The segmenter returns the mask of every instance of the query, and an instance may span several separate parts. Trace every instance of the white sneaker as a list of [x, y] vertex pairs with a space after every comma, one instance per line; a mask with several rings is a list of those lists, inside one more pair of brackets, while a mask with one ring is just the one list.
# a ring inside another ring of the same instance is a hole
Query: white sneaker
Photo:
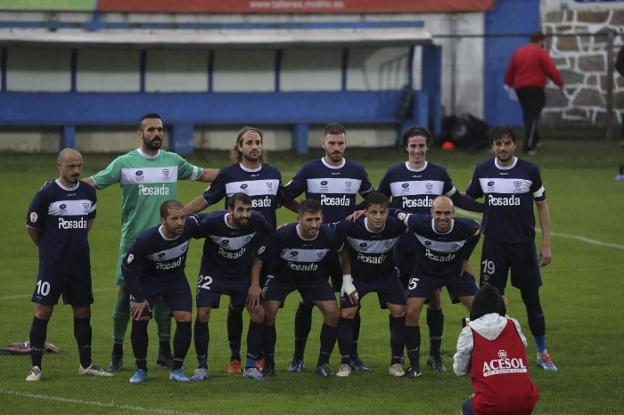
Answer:
[[41, 377], [41, 370], [38, 366], [34, 366], [28, 375], [25, 380], [31, 382], [35, 381], [39, 381]]
[[79, 369], [79, 375], [89, 375], [103, 377], [109, 377], [113, 376], [113, 373], [105, 371], [105, 370], [96, 365], [92, 363], [92, 364], [87, 367], [88, 368], [83, 368], [80, 364]]
[[341, 364], [337, 373], [336, 372], [336, 376], [341, 377], [346, 377], [350, 376], [352, 370], [351, 369], [350, 365], [348, 363], [345, 363]]
[[201, 381], [205, 380], [208, 376], [208, 373], [207, 368], [201, 367], [195, 369], [192, 376], [190, 377], [190, 381], [194, 382]]
[[396, 377], [402, 377], [405, 373], [404, 369], [400, 363], [395, 363], [390, 366], [389, 370], [389, 374]]

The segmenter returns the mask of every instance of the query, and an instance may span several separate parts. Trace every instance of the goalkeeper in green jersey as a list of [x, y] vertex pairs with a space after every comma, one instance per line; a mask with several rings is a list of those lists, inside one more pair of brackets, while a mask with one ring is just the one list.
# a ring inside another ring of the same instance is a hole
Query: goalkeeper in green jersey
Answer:
[[[140, 147], [116, 158], [105, 169], [84, 181], [100, 191], [118, 182], [121, 187], [121, 236], [118, 260], [116, 267], [116, 284], [119, 289], [113, 312], [113, 348], [111, 362], [108, 369], [114, 372], [122, 368], [123, 358], [123, 346], [126, 329], [129, 321], [129, 297], [120, 268], [121, 260], [130, 246], [146, 229], [160, 223], [159, 207], [164, 201], [177, 199], [177, 181], [187, 179], [208, 182], [212, 181], [218, 173], [218, 169], [205, 169], [192, 165], [178, 154], [161, 149], [164, 133], [163, 125], [160, 115], [151, 112], [141, 118], [137, 134], [141, 142]], [[171, 316], [169, 310], [164, 302], [160, 301], [153, 310], [154, 318], [157, 322], [160, 345], [157, 363], [171, 368], [173, 364], [170, 345]]]

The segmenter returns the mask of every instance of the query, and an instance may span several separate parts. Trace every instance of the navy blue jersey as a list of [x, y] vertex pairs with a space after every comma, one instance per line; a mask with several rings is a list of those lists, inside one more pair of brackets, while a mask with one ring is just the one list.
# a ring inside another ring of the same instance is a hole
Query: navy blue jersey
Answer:
[[378, 232], [369, 231], [367, 217], [361, 217], [355, 221], [341, 221], [336, 226], [339, 244], [344, 244], [343, 249], [348, 249], [351, 261], [351, 272], [354, 280], [372, 280], [386, 277], [394, 274], [394, 263], [392, 251], [399, 239], [406, 231], [405, 225], [395, 217], [389, 217], [383, 229]]
[[420, 213], [425, 214], [429, 213], [434, 200], [437, 196], [444, 195], [451, 197], [457, 192], [445, 168], [433, 163], [427, 162], [423, 168], [419, 169], [414, 169], [409, 166], [409, 162], [405, 162], [387, 170], [378, 187], [378, 191], [391, 198], [390, 206], [411, 213]]
[[326, 224], [322, 224], [317, 236], [311, 240], [301, 239], [298, 230], [299, 224], [293, 223], [282, 226], [275, 231], [265, 244], [260, 245], [256, 253], [258, 258], [269, 265], [269, 273], [281, 280], [289, 282], [300, 282], [318, 279], [326, 281], [329, 274], [329, 263], [326, 259], [330, 251], [336, 251], [336, 239], [334, 229]]
[[454, 276], [459, 276], [461, 272], [463, 261], [469, 259], [480, 237], [480, 226], [475, 220], [466, 218], [453, 218], [450, 230], [446, 233], [440, 233], [435, 230], [434, 221], [430, 215], [409, 215], [405, 220], [409, 228], [415, 235], [418, 241], [416, 248], [419, 259], [415, 263], [412, 275], [420, 275], [445, 277]]
[[183, 234], [173, 239], [166, 238], [162, 232], [162, 224], [147, 229], [132, 245], [123, 259], [121, 269], [127, 286], [135, 300], [140, 302], [144, 299], [141, 293], [141, 284], [167, 283], [181, 277], [186, 279], [184, 268], [190, 240], [200, 226], [197, 216], [187, 216]]
[[88, 224], [90, 220], [94, 219], [96, 211], [96, 197], [95, 190], [90, 186], [80, 181], [72, 188], [64, 186], [58, 179], [44, 185], [42, 189], [35, 195], [29, 206], [27, 221], [28, 227], [39, 231], [39, 273], [79, 273], [90, 275], [90, 263], [88, 237]]
[[264, 242], [265, 238], [273, 232], [273, 227], [269, 224], [261, 213], [253, 211], [247, 225], [239, 228], [234, 228], [227, 223], [227, 211], [218, 211], [204, 215], [200, 215], [199, 227], [193, 237], [205, 239], [201, 264], [202, 272], [215, 276], [233, 279], [249, 279], [251, 265], [255, 249], [260, 243]]
[[477, 165], [466, 193], [476, 199], [484, 196], [484, 213], [482, 225], [484, 236], [495, 241], [514, 243], [533, 241], [535, 236], [535, 220], [533, 210], [533, 201], [545, 201], [545, 190], [542, 183], [539, 167], [531, 162], [514, 157], [513, 165], [506, 167], [499, 167], [493, 158]]
[[240, 192], [246, 193], [252, 200], [252, 208], [262, 213], [268, 222], [274, 227], [276, 226], [276, 210], [284, 195], [282, 186], [281, 177], [279, 170], [268, 164], [263, 164], [260, 168], [253, 170], [245, 168], [241, 164], [237, 163], [224, 168], [220, 170], [217, 176], [208, 189], [204, 192], [203, 197], [207, 204], [211, 205], [224, 198], [226, 208], [229, 197], [233, 194]]
[[344, 159], [342, 165], [335, 167], [326, 163], [324, 159], [319, 159], [303, 165], [290, 182], [285, 185], [284, 189], [286, 196], [290, 199], [294, 199], [304, 192], [306, 193], [306, 198], [319, 200], [322, 208], [324, 222], [328, 223], [338, 221], [353, 213], [356, 207], [356, 197], [358, 193], [364, 197], [368, 193], [374, 190], [365, 170], [361, 165]]

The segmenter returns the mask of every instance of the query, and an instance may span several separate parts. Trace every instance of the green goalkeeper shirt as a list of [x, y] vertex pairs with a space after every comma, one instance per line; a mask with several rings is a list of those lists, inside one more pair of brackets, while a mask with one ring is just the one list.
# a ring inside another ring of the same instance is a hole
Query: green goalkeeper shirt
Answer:
[[138, 148], [118, 157], [110, 163], [108, 167], [91, 177], [99, 190], [104, 189], [112, 184], [119, 183], [121, 187], [121, 246], [123, 252], [148, 228], [160, 223], [160, 205], [167, 200], [175, 200], [177, 196], [177, 180], [187, 179], [196, 180], [202, 176], [203, 169], [193, 165], [176, 153], [163, 150], [159, 150], [155, 156], [150, 156], [144, 153]]

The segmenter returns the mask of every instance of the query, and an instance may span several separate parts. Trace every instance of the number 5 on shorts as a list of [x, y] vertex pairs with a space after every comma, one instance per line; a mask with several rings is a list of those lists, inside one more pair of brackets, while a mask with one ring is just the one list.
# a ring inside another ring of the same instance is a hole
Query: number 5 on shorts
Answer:
[[409, 281], [408, 286], [408, 290], [414, 290], [417, 286], [419, 279], [420, 278], [411, 278]]

